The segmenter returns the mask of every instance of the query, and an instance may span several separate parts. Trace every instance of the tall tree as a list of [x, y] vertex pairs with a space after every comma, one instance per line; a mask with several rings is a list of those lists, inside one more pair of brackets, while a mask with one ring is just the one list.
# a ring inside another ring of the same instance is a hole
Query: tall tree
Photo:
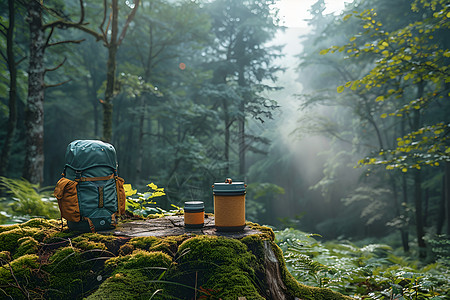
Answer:
[[[68, 27], [81, 25], [84, 17], [83, 2], [84, 1], [80, 0], [81, 14], [80, 21], [77, 23], [70, 22], [65, 19], [65, 15], [56, 13], [51, 16], [56, 17], [57, 21], [52, 21], [44, 24], [43, 17], [44, 12], [56, 12], [55, 10], [47, 9], [42, 2], [35, 0], [29, 0], [24, 3], [28, 10], [28, 15], [27, 20], [29, 24], [30, 36], [30, 49], [28, 73], [28, 92], [25, 119], [25, 123], [27, 132], [26, 137], [26, 154], [24, 166], [23, 177], [33, 183], [43, 183], [44, 151], [43, 147], [44, 129], [44, 89], [50, 86], [45, 84], [44, 79], [45, 73], [59, 68], [62, 64], [52, 69], [46, 69], [44, 65], [44, 57], [46, 48], [63, 43], [78, 43], [82, 41], [70, 40], [52, 43], [50, 41], [51, 37], [54, 32], [55, 28], [63, 26]], [[50, 32], [45, 36], [48, 29]]]
[[[261, 91], [273, 89], [273, 87], [262, 83], [265, 79], [276, 81], [276, 72], [282, 69], [273, 64], [273, 60], [279, 55], [280, 46], [267, 47], [266, 43], [272, 39], [277, 29], [277, 22], [276, 15], [272, 8], [275, 1], [269, 0], [238, 1], [234, 0], [218, 0], [210, 4], [209, 10], [213, 18], [213, 31], [216, 36], [215, 50], [217, 54], [218, 61], [217, 66], [222, 69], [215, 73], [215, 82], [220, 81], [227, 84], [233, 82], [237, 85], [235, 89], [239, 99], [234, 105], [237, 112], [231, 120], [228, 113], [225, 117], [225, 137], [229, 136], [228, 132], [232, 122], [236, 121], [238, 125], [239, 176], [245, 176], [246, 171], [245, 154], [249, 146], [246, 140], [245, 124], [246, 115], [250, 114], [256, 118], [271, 117], [271, 111], [278, 106], [276, 102], [261, 96]], [[223, 106], [226, 112], [231, 106], [224, 99]], [[229, 144], [229, 140], [225, 139], [225, 145]], [[228, 150], [224, 150], [227, 157]]]
[[113, 99], [116, 93], [116, 57], [118, 48], [122, 43], [125, 37], [130, 24], [134, 17], [139, 6], [140, 0], [135, 0], [134, 3], [126, 3], [131, 10], [128, 15], [121, 31], [119, 29], [119, 4], [118, 0], [111, 0], [110, 6], [106, 0], [103, 3], [104, 8], [103, 15], [103, 19], [99, 27], [100, 33], [85, 26], [79, 26], [78, 28], [96, 37], [97, 41], [101, 40], [103, 44], [108, 50], [108, 57], [107, 61], [105, 98], [102, 102], [103, 108], [103, 123], [102, 138], [104, 141], [111, 142], [112, 135], [113, 111]]
[[12, 146], [16, 132], [17, 116], [17, 70], [16, 66], [17, 62], [13, 51], [14, 39], [15, 17], [15, 0], [8, 0], [8, 7], [9, 25], [0, 29], [0, 33], [6, 36], [6, 58], [3, 52], [2, 55], [4, 57], [8, 67], [9, 73], [9, 112], [7, 130], [5, 141], [3, 145], [0, 160], [0, 175], [5, 177], [7, 170], [10, 158]]

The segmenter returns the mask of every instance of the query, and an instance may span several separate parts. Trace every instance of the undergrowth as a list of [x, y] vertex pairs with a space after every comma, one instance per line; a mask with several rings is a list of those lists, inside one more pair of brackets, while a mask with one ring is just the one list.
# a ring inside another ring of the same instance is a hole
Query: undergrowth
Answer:
[[[448, 262], [448, 257], [438, 256], [436, 262], [425, 265], [418, 261], [414, 261], [407, 257], [395, 255], [393, 250], [390, 246], [381, 244], [371, 244], [361, 247], [355, 245], [348, 242], [344, 243], [336, 243], [330, 242], [322, 243], [315, 239], [314, 236], [294, 229], [287, 229], [276, 232], [277, 243], [282, 248], [288, 269], [297, 280], [308, 285], [329, 288], [357, 299], [390, 299], [403, 300], [430, 299], [434, 300], [445, 299], [450, 299], [450, 267], [444, 262]], [[440, 244], [444, 243], [441, 237]]]

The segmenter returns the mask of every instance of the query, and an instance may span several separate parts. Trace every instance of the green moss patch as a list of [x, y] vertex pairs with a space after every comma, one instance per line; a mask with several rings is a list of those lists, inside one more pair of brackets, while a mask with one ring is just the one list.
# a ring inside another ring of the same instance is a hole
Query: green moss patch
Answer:
[[168, 294], [163, 292], [166, 288], [167, 283], [163, 280], [165, 275], [173, 263], [172, 258], [168, 255], [162, 252], [150, 252], [138, 249], [129, 255], [109, 259], [105, 265], [105, 269], [113, 274], [93, 293], [87, 299], [148, 299], [156, 292], [154, 299], [169, 299], [172, 297]]
[[257, 259], [248, 249], [246, 245], [237, 240], [220, 237], [198, 236], [187, 240], [180, 245], [178, 252], [180, 256], [180, 272], [185, 275], [185, 284], [193, 286], [195, 284], [208, 290], [216, 296], [220, 298], [227, 299], [230, 297], [247, 297], [247, 299], [263, 299], [258, 290], [258, 280], [254, 270], [258, 265]]
[[0, 285], [3, 291], [2, 295], [14, 299], [21, 299], [25, 298], [29, 295], [35, 295], [34, 291], [37, 287], [35, 274], [39, 267], [38, 255], [28, 254], [20, 257], [10, 262], [5, 262], [0, 268]]

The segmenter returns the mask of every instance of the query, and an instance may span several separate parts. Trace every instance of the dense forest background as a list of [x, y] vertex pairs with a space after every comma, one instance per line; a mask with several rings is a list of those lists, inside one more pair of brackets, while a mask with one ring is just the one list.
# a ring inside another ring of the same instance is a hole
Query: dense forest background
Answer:
[[[339, 14], [326, 14], [324, 0], [318, 0], [310, 9], [309, 30], [285, 29], [280, 22], [275, 0], [152, 1], [69, 1], [1, 0], [0, 5], [0, 115], [1, 175], [5, 178], [23, 178], [41, 186], [54, 186], [63, 170], [65, 148], [75, 139], [101, 139], [112, 143], [117, 150], [120, 176], [140, 190], [151, 182], [165, 188], [166, 195], [157, 200], [159, 207], [169, 209], [171, 204], [182, 206], [184, 201], [201, 199], [212, 212], [212, 184], [229, 178], [247, 183], [247, 219], [279, 228], [290, 227], [320, 234], [325, 239], [370, 239], [390, 236], [393, 244], [409, 251], [410, 246], [417, 244], [423, 257], [428, 239], [450, 232], [450, 170], [449, 143], [450, 119], [449, 39], [450, 9], [446, 0], [354, 0]], [[287, 41], [298, 45], [287, 52], [283, 44]]]

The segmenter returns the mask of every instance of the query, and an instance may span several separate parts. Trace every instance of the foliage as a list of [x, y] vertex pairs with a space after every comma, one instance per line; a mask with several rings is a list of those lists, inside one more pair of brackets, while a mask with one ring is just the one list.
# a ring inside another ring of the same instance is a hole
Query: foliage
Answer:
[[[39, 184], [32, 184], [28, 181], [24, 179], [12, 179], [4, 177], [0, 177], [0, 187], [11, 196], [0, 199], [0, 203], [3, 203], [5, 210], [1, 211], [1, 215], [12, 219], [12, 221], [23, 221], [35, 217], [57, 218], [60, 217], [56, 199], [51, 196], [51, 191], [48, 187], [40, 189]], [[5, 218], [0, 221], [5, 222]]]
[[333, 243], [333, 242], [322, 243], [314, 239], [314, 235], [291, 229], [286, 229], [275, 233], [278, 242], [283, 251], [288, 269], [300, 282], [315, 286], [327, 287], [358, 299], [448, 299], [450, 287], [449, 267], [438, 262], [427, 265], [422, 265], [418, 262], [412, 261], [407, 258], [396, 256], [392, 248], [382, 244], [371, 244], [360, 247], [348, 242]]
[[160, 207], [154, 206], [157, 204], [154, 200], [154, 198], [160, 197], [165, 195], [164, 188], [160, 188], [153, 183], [149, 183], [151, 184], [147, 184], [148, 191], [144, 193], [137, 192], [137, 190], [133, 190], [131, 184], [124, 184], [125, 193], [127, 197], [126, 204], [126, 209], [134, 214], [146, 217], [151, 214], [157, 216], [163, 216], [167, 214], [172, 214], [181, 209], [173, 204], [171, 206], [177, 209], [168, 212]]
[[[346, 87], [354, 91], [360, 89], [367, 91], [374, 89], [378, 94], [372, 99], [376, 102], [389, 102], [391, 111], [386, 113], [382, 113], [379, 117], [383, 119], [389, 116], [398, 117], [417, 114], [431, 106], [432, 102], [441, 102], [450, 96], [447, 85], [449, 81], [449, 64], [450, 50], [440, 36], [448, 35], [450, 28], [450, 9], [445, 1], [438, 0], [420, 1], [416, 0], [411, 7], [413, 12], [423, 14], [423, 18], [404, 27], [391, 32], [385, 29], [375, 9], [367, 9], [360, 13], [355, 11], [345, 16], [344, 21], [353, 16], [361, 21], [362, 31], [350, 38], [348, 44], [341, 46], [335, 46], [321, 51], [321, 54], [338, 51], [347, 53], [349, 59], [356, 59], [364, 54], [369, 54], [376, 58], [374, 66], [363, 78], [347, 82], [343, 85], [337, 87], [337, 92], [342, 93]], [[364, 159], [358, 162], [363, 165], [368, 164], [385, 165], [387, 170], [397, 168], [405, 172], [410, 168], [419, 169], [423, 166], [439, 166], [439, 162], [450, 161], [450, 148], [448, 143], [450, 127], [447, 119], [441, 120], [437, 119], [431, 124], [419, 127], [416, 123], [410, 132], [398, 137], [396, 147], [392, 149], [381, 149], [377, 156]], [[405, 95], [408, 89], [415, 86], [419, 89], [417, 96], [408, 95], [409, 101], [402, 105], [392, 105]], [[366, 41], [366, 36], [370, 36], [371, 42]], [[423, 93], [419, 90], [427, 88]]]

